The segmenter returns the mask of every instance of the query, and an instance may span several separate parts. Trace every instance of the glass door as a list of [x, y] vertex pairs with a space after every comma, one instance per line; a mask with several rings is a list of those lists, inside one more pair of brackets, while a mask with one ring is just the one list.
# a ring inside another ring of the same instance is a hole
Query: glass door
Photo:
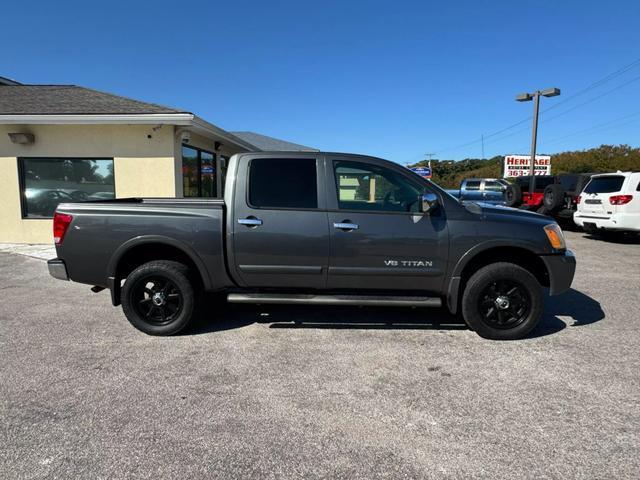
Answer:
[[186, 145], [182, 145], [182, 164], [183, 186], [183, 197], [217, 197], [216, 161], [215, 154], [198, 148]]

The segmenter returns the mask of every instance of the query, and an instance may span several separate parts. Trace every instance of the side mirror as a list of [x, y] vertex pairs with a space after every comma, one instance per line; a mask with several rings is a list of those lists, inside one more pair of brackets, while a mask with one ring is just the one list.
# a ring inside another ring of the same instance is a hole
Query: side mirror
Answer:
[[438, 198], [436, 194], [432, 193], [424, 193], [420, 198], [421, 212], [427, 214], [431, 213], [437, 207], [438, 203]]

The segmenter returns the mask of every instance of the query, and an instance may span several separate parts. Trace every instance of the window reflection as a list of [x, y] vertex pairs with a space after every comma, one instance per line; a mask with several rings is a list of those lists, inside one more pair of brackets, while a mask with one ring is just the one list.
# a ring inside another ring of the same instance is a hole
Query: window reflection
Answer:
[[64, 202], [74, 202], [96, 200], [106, 200], [115, 198], [114, 175], [114, 168], [113, 159], [42, 158], [20, 158], [20, 169], [23, 200], [23, 217], [28, 218], [51, 218], [58, 204]]
[[216, 197], [216, 159], [215, 154], [207, 151], [190, 146], [182, 145], [182, 152], [183, 197]]

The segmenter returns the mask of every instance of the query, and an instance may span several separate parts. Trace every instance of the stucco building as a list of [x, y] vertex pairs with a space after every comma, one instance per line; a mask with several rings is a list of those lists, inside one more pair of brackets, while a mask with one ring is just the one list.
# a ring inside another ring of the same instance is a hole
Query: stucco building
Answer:
[[51, 217], [57, 204], [66, 201], [131, 197], [218, 197], [222, 195], [227, 159], [236, 152], [268, 150], [316, 150], [311, 148], [249, 132], [230, 133], [204, 120], [191, 112], [135, 100], [73, 85], [24, 85], [0, 77], [0, 242], [21, 243], [48, 243], [52, 241]]

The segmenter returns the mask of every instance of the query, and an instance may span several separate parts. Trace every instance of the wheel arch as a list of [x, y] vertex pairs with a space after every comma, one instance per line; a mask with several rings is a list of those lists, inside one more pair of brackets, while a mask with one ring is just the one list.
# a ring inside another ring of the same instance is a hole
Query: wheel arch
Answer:
[[204, 289], [211, 289], [211, 280], [208, 275], [204, 262], [190, 246], [172, 238], [161, 236], [145, 236], [131, 239], [120, 246], [112, 256], [107, 267], [108, 285], [111, 291], [113, 305], [120, 305], [120, 299], [121, 281], [138, 266], [153, 260], [174, 260], [185, 264], [195, 273], [194, 277]]
[[503, 262], [513, 263], [531, 272], [536, 278], [542, 287], [550, 287], [550, 274], [542, 258], [532, 250], [524, 246], [518, 245], [492, 245], [480, 246], [467, 252], [454, 267], [447, 292], [447, 306], [452, 313], [456, 313], [459, 309], [460, 297], [471, 275], [481, 268], [492, 263]]

